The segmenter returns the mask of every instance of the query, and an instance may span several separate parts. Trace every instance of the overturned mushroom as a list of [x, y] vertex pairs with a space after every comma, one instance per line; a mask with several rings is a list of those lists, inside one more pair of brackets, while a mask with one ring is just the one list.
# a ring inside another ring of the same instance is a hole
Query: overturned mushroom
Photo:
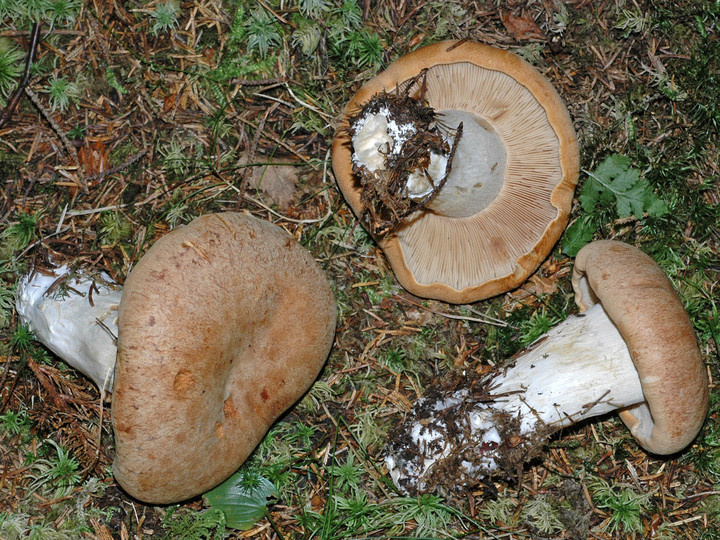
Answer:
[[413, 294], [458, 303], [474, 302], [520, 285], [549, 253], [567, 223], [579, 166], [577, 138], [566, 108], [552, 85], [526, 62], [511, 53], [473, 42], [445, 42], [425, 47], [403, 57], [362, 87], [348, 104], [333, 143], [333, 170], [346, 200], [383, 249], [400, 283]]
[[311, 386], [325, 362], [334, 336], [336, 309], [329, 282], [309, 253], [282, 229], [244, 213], [225, 213], [203, 216], [159, 239], [127, 276], [118, 312], [118, 346], [112, 400], [112, 420], [117, 451], [113, 468], [116, 480], [129, 494], [144, 502], [160, 504], [176, 502], [201, 494], [224, 480], [237, 469], [262, 439], [273, 422]]
[[409, 493], [474, 485], [480, 478], [496, 474], [514, 475], [526, 460], [539, 454], [549, 434], [582, 420], [617, 410], [633, 436], [646, 451], [664, 456], [680, 451], [694, 439], [704, 421], [708, 402], [708, 381], [691, 322], [670, 282], [653, 260], [635, 247], [614, 241], [598, 241], [580, 250], [572, 276], [577, 303], [582, 313], [563, 322], [543, 336], [504, 367], [486, 377], [462, 377], [449, 392], [447, 383], [431, 390], [413, 408], [388, 445], [386, 463], [396, 486]]

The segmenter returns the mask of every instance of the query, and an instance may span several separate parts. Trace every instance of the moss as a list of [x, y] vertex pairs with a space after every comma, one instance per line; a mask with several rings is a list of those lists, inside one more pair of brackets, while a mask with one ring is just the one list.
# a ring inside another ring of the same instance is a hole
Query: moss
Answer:
[[0, 182], [4, 183], [8, 181], [11, 181], [19, 177], [20, 167], [23, 165], [24, 159], [22, 155], [0, 151]]

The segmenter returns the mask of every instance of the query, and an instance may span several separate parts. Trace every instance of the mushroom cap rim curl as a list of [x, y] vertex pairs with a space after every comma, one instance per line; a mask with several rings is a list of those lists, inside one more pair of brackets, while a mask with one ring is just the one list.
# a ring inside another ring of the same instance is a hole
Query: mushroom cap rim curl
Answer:
[[645, 402], [620, 410], [619, 415], [639, 444], [649, 452], [660, 455], [669, 455], [680, 451], [689, 445], [702, 427], [708, 408], [708, 378], [690, 319], [669, 279], [652, 258], [634, 246], [614, 240], [599, 240], [591, 243], [582, 248], [577, 255], [573, 270], [572, 281], [577, 304], [582, 312], [594, 304], [600, 303], [625, 340], [642, 385]]

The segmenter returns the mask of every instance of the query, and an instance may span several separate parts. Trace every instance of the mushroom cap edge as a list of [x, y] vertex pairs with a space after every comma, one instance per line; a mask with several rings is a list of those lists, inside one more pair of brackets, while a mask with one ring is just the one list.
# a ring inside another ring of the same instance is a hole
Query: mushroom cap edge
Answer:
[[614, 240], [599, 240], [586, 245], [577, 253], [572, 279], [576, 302], [582, 312], [595, 303], [601, 303], [625, 340], [638, 373], [646, 402], [619, 411], [621, 418], [640, 445], [652, 454], [667, 455], [680, 451], [689, 445], [702, 427], [708, 408], [708, 378], [690, 319], [669, 279], [652, 258], [634, 246]]

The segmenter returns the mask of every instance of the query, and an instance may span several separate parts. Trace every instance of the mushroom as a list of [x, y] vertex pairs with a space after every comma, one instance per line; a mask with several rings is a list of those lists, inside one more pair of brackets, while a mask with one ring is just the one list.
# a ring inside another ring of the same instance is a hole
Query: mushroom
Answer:
[[117, 311], [123, 289], [105, 273], [94, 275], [73, 273], [67, 265], [52, 269], [37, 269], [21, 278], [17, 286], [16, 309], [21, 321], [34, 333], [35, 337], [57, 356], [88, 377], [102, 391], [111, 389], [117, 349], [116, 341], [117, 331]]
[[525, 461], [539, 455], [547, 438], [558, 430], [581, 421], [616, 410], [638, 443], [651, 454], [668, 455], [681, 451], [692, 442], [702, 426], [708, 407], [708, 379], [691, 323], [669, 279], [647, 254], [632, 246], [616, 241], [600, 241], [587, 245], [578, 253], [572, 280], [580, 315], [571, 317], [535, 341], [527, 350], [487, 376], [468, 374], [451, 384], [437, 385], [418, 401], [387, 446], [386, 464], [396, 486], [407, 493], [475, 484], [480, 478], [497, 474], [513, 475]]
[[[333, 142], [333, 170], [344, 197], [383, 250], [400, 283], [413, 294], [455, 303], [469, 303], [498, 294], [520, 285], [550, 252], [567, 223], [579, 167], [577, 138], [567, 110], [553, 86], [528, 63], [509, 52], [474, 42], [444, 42], [424, 47], [397, 60], [358, 91], [346, 107]], [[420, 117], [429, 118], [424, 127], [429, 150], [409, 166], [397, 192], [412, 201], [404, 206], [413, 211], [402, 219], [386, 234], [371, 227], [363, 216], [374, 202], [368, 202], [362, 185], [373, 185], [372, 178], [385, 179], [390, 173], [384, 168], [402, 154], [419, 127], [407, 111], [415, 107], [391, 106], [396, 102], [407, 102], [409, 97], [422, 104]], [[378, 99], [393, 95], [399, 99]]]
[[281, 228], [243, 213], [223, 213], [203, 216], [157, 240], [126, 278], [118, 311], [117, 359], [112, 390], [112, 416], [116, 453], [113, 467], [115, 478], [128, 494], [146, 503], [163, 504], [181, 501], [205, 492], [229, 477], [247, 458], [277, 418], [306, 392], [318, 375], [328, 355], [334, 336], [337, 310], [328, 280], [309, 253]]

